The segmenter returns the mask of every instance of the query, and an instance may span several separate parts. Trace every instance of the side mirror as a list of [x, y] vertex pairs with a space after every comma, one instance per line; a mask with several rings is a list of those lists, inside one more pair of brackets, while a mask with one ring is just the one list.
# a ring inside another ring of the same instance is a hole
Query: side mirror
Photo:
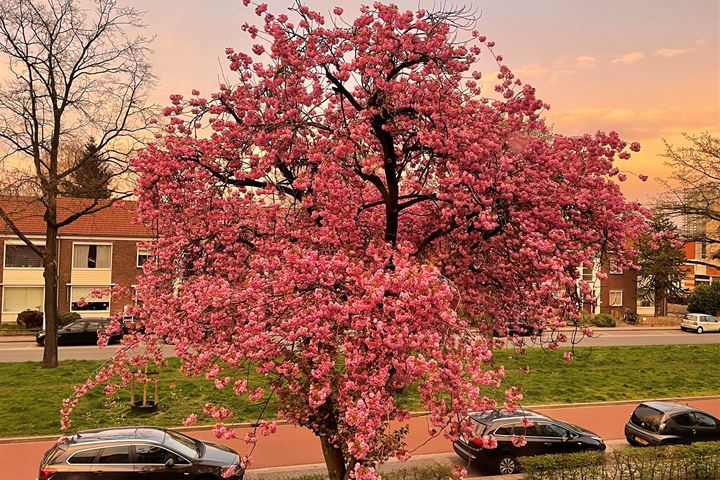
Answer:
[[171, 457], [166, 460], [165, 465], [168, 468], [170, 468], [174, 466], [175, 465], [175, 461], [174, 458]]

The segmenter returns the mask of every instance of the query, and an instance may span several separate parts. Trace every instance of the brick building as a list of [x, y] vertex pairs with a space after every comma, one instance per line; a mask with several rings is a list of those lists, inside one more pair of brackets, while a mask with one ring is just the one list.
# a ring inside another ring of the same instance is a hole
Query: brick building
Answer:
[[[583, 280], [593, 286], [593, 295], [596, 300], [594, 305], [589, 305], [584, 309], [592, 313], [608, 313], [619, 319], [628, 311], [638, 313], [638, 301], [637, 272], [633, 270], [620, 270], [616, 268], [611, 260], [610, 262], [597, 262], [593, 270], [581, 267], [580, 272]], [[597, 275], [599, 271], [607, 275], [607, 279], [600, 279]]]
[[[59, 230], [58, 243], [58, 314], [74, 311], [85, 317], [104, 317], [121, 311], [130, 300], [111, 299], [109, 294], [101, 298], [92, 298], [90, 293], [92, 289], [109, 290], [117, 286], [132, 287], [148, 254], [141, 244], [153, 238], [152, 232], [134, 222], [136, 201], [119, 201], [110, 207], [82, 217]], [[2, 287], [0, 291], [1, 321], [14, 323], [19, 312], [29, 309], [43, 310], [44, 283], [41, 259], [0, 220], [0, 247], [3, 253], [0, 275]], [[44, 210], [36, 199], [22, 197], [0, 200], [3, 208], [15, 222], [21, 232], [40, 246], [44, 245], [45, 228], [42, 216]], [[62, 219], [86, 205], [89, 200], [62, 198], [58, 200], [58, 218]]]

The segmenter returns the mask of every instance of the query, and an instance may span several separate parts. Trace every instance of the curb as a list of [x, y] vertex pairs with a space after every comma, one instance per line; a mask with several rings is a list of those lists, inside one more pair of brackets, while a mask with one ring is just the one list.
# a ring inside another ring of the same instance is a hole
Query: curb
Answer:
[[[634, 404], [651, 401], [686, 402], [708, 400], [720, 400], [720, 395], [712, 395], [710, 396], [678, 397], [664, 398], [625, 400], [597, 402], [549, 404], [529, 405], [521, 408], [525, 410], [544, 409], [558, 409], [584, 407], [621, 405]], [[4, 437], [0, 438], [0, 444], [40, 442], [45, 441], [56, 441], [62, 434], [55, 435], [34, 436], [20, 437]], [[212, 424], [204, 425], [168, 427], [162, 427], [184, 432], [210, 430], [215, 426]], [[227, 424], [232, 428], [250, 428], [256, 425], [254, 421], [241, 423]], [[409, 416], [416, 417], [427, 415], [427, 412], [411, 412]], [[290, 423], [285, 420], [277, 420], [276, 425], [286, 425]], [[607, 442], [612, 442], [616, 440], [610, 440]]]

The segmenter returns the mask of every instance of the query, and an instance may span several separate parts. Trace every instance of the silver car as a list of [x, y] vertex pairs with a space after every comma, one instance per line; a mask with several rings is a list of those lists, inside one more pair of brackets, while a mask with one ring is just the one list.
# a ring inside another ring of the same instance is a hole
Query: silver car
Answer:
[[705, 332], [720, 332], [720, 323], [716, 317], [710, 315], [698, 313], [687, 313], [682, 320], [680, 326], [682, 331], [694, 331], [699, 334]]

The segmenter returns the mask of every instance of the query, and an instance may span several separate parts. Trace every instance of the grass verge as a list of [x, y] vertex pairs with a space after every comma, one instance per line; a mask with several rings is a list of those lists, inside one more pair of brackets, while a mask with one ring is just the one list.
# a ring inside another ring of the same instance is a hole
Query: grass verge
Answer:
[[[578, 348], [575, 361], [568, 363], [562, 360], [562, 350], [548, 353], [533, 348], [524, 356], [516, 356], [508, 350], [496, 351], [495, 361], [506, 366], [507, 384], [521, 386], [525, 394], [525, 404], [569, 403], [711, 395], [720, 393], [720, 369], [716, 368], [720, 345], [672, 345], [662, 346]], [[231, 388], [217, 390], [212, 383], [203, 379], [190, 379], [178, 372], [178, 359], [170, 359], [168, 367], [160, 374], [159, 412], [145, 416], [132, 413], [129, 406], [129, 389], [108, 397], [100, 390], [92, 392], [82, 400], [73, 417], [73, 429], [129, 424], [151, 424], [163, 426], [177, 426], [189, 413], [198, 413], [199, 423], [213, 423], [201, 410], [207, 402], [222, 404], [234, 410], [236, 422], [254, 421], [258, 415], [257, 406], [235, 397]], [[35, 362], [0, 363], [0, 437], [59, 434], [59, 412], [62, 400], [71, 394], [73, 385], [84, 381], [100, 364], [96, 361], [63, 361], [58, 369], [43, 369]], [[408, 391], [401, 400], [411, 410], [422, 410], [417, 396]], [[276, 416], [277, 404], [272, 401], [265, 413], [266, 418]], [[262, 377], [255, 377], [250, 384], [262, 383]], [[524, 367], [530, 367], [527, 375], [519, 370]]]

